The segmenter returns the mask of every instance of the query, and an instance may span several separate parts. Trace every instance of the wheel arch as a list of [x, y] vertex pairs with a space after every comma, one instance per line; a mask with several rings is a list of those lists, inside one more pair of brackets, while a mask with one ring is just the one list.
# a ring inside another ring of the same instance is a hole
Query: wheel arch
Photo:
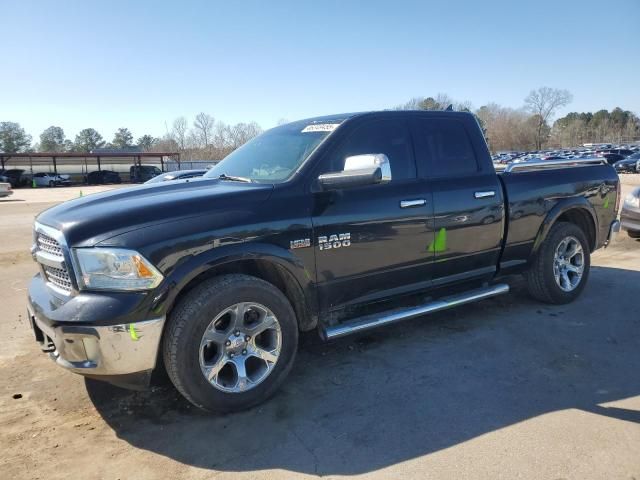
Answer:
[[215, 249], [213, 254], [203, 254], [193, 257], [174, 271], [167, 279], [170, 287], [163, 299], [167, 316], [180, 299], [196, 286], [207, 279], [226, 274], [243, 274], [262, 279], [272, 284], [286, 296], [295, 311], [300, 331], [308, 331], [316, 327], [318, 318], [313, 285], [310, 274], [299, 261], [289, 251], [270, 245], [261, 245], [253, 244], [250, 249], [243, 248]]
[[553, 207], [549, 212], [542, 223], [538, 231], [531, 254], [531, 259], [535, 256], [543, 242], [547, 237], [552, 226], [558, 222], [566, 222], [574, 224], [581, 228], [586, 235], [591, 253], [597, 248], [598, 242], [598, 225], [597, 216], [592, 205], [583, 197], [566, 199]]

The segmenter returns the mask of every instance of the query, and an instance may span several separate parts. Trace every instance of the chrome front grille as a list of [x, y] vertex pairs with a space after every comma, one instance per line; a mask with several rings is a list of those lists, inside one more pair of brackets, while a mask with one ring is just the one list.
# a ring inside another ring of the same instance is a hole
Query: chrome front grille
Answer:
[[71, 280], [69, 274], [66, 269], [57, 268], [46, 265], [43, 265], [43, 268], [49, 282], [54, 285], [63, 290], [70, 292], [72, 288]]
[[41, 232], [37, 232], [37, 248], [40, 250], [59, 257], [63, 258], [63, 252], [61, 247], [59, 243], [53, 238]]
[[64, 242], [57, 240], [63, 238], [58, 231], [36, 223], [34, 236], [35, 242], [33, 250], [35, 260], [40, 264], [43, 276], [49, 285], [66, 294], [70, 293], [73, 287], [71, 279], [71, 274], [65, 260]]

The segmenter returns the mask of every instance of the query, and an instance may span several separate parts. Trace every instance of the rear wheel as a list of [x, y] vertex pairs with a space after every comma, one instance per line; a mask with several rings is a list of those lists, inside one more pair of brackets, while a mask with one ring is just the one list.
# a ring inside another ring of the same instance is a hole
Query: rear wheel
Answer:
[[298, 344], [298, 328], [294, 312], [286, 297], [273, 285], [255, 277], [233, 274], [214, 278], [206, 281], [188, 293], [171, 313], [164, 340], [163, 353], [168, 375], [181, 394], [196, 406], [213, 412], [227, 412], [245, 409], [262, 402], [275, 392], [285, 379], [293, 364]]
[[590, 251], [587, 239], [583, 231], [573, 223], [559, 222], [552, 226], [547, 237], [540, 247], [532, 266], [526, 275], [529, 292], [535, 298], [546, 303], [559, 304], [569, 303], [579, 296], [585, 286], [590, 271]]

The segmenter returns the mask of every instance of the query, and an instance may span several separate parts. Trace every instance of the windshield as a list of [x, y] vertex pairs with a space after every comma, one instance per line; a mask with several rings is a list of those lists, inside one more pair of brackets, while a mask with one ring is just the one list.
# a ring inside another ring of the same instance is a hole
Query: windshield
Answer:
[[339, 124], [338, 122], [326, 123], [296, 122], [271, 129], [250, 141], [230, 154], [206, 173], [205, 178], [218, 178], [222, 175], [229, 177], [242, 177], [256, 182], [269, 183], [279, 183], [287, 180], [308, 157], [314, 150]]

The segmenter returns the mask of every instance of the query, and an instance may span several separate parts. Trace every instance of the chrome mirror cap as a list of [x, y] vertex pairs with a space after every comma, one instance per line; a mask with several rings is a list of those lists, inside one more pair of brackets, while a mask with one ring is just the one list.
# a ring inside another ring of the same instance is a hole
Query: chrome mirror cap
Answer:
[[371, 168], [380, 168], [382, 173], [382, 177], [379, 183], [386, 183], [392, 180], [390, 162], [388, 158], [385, 154], [380, 153], [376, 154], [363, 154], [346, 157], [343, 171], [361, 170]]

